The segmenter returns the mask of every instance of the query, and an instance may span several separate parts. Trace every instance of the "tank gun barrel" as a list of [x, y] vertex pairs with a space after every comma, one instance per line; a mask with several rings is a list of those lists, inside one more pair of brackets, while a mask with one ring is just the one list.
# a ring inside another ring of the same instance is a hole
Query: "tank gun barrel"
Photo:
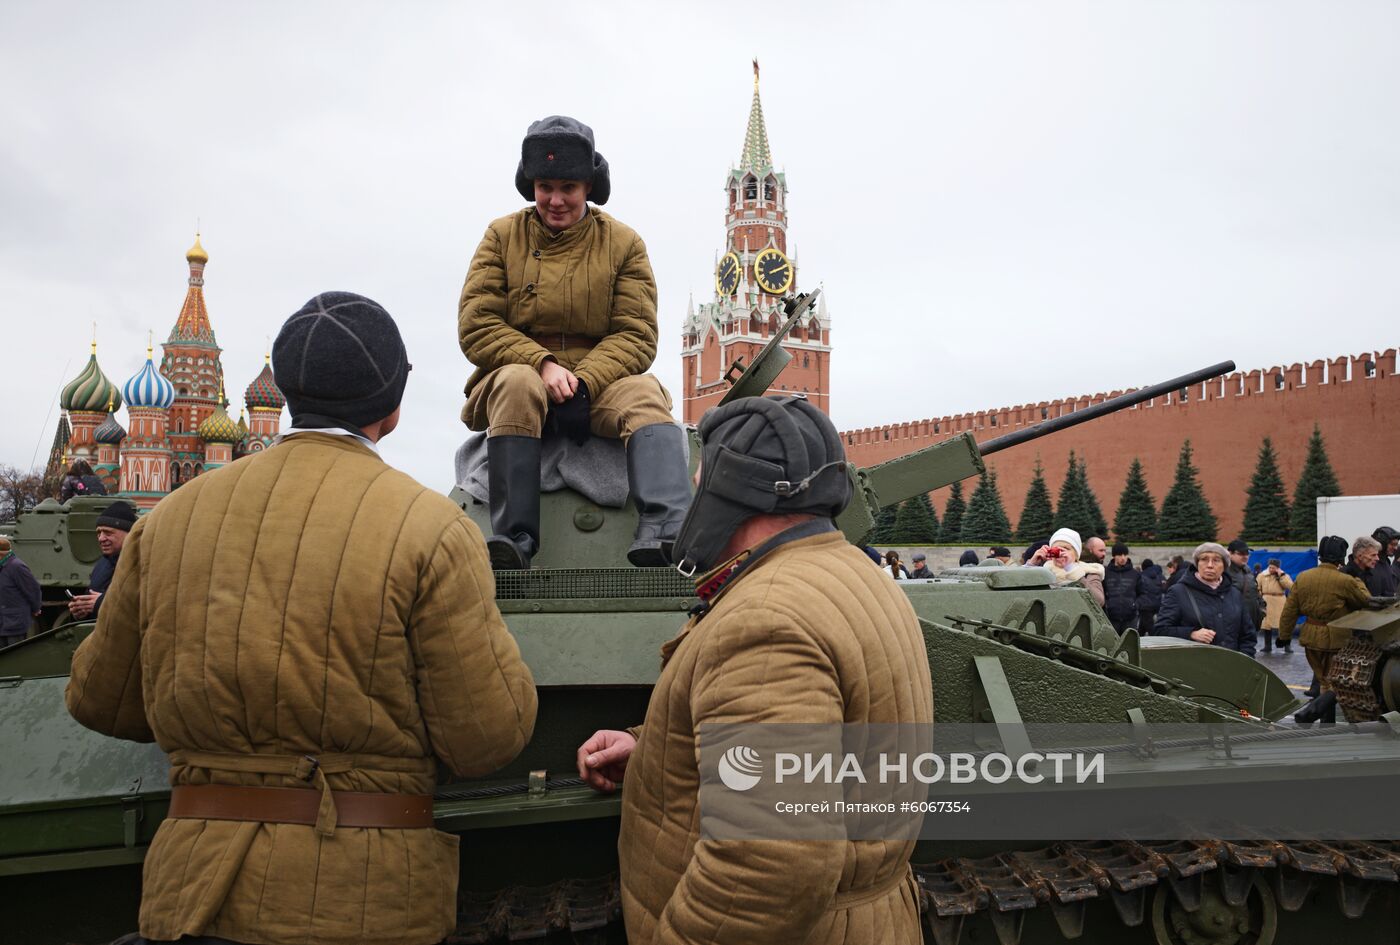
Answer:
[[1150, 400], [1154, 398], [1233, 371], [1235, 367], [1234, 361], [1224, 361], [1151, 386], [1131, 391], [1101, 402], [986, 441], [979, 445], [980, 455], [986, 456], [1044, 436]]
[[1160, 383], [1126, 393], [1079, 410], [979, 443], [970, 432], [959, 433], [933, 445], [877, 465], [852, 471], [855, 498], [836, 521], [850, 540], [856, 541], [868, 531], [880, 509], [978, 474], [984, 469], [983, 457], [1132, 406], [1234, 370], [1234, 361], [1225, 361]]

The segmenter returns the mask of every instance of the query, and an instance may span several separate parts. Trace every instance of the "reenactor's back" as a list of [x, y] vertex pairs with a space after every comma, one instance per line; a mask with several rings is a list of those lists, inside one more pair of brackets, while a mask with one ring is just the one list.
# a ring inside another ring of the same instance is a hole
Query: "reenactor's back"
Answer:
[[393, 319], [375, 303], [347, 292], [314, 298], [284, 325], [274, 348], [274, 373], [292, 411], [292, 428], [276, 446], [192, 480], [166, 498], [132, 530], [96, 630], [75, 653], [68, 708], [83, 725], [118, 737], [157, 742], [171, 755], [172, 806], [146, 857], [140, 932], [150, 942], [201, 936], [238, 942], [440, 942], [455, 924], [458, 838], [432, 828], [431, 795], [439, 760], [460, 777], [487, 774], [514, 759], [532, 734], [537, 704], [532, 678], [498, 611], [483, 537], [456, 505], [382, 462], [374, 444], [393, 429], [410, 365]]

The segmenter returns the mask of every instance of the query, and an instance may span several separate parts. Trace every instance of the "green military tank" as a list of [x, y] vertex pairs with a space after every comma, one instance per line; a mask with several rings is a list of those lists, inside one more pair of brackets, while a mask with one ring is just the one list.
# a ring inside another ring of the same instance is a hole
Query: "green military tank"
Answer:
[[[498, 603], [540, 690], [535, 738], [513, 765], [486, 780], [441, 785], [434, 805], [438, 828], [463, 834], [458, 926], [450, 942], [622, 941], [616, 851], [620, 798], [593, 793], [573, 776], [576, 747], [596, 730], [640, 722], [659, 669], [658, 649], [678, 630], [694, 600], [693, 585], [672, 569], [631, 569], [624, 559], [636, 519], [631, 509], [603, 507], [566, 488], [542, 495], [542, 543], [533, 570], [496, 573]], [[1253, 790], [1267, 803], [1290, 801], [1270, 794], [1280, 775], [1308, 764], [1327, 773], [1353, 773], [1375, 793], [1392, 786], [1400, 763], [1400, 719], [1386, 687], [1373, 721], [1303, 728], [1286, 721], [1300, 703], [1271, 671], [1242, 654], [1180, 640], [1119, 635], [1084, 589], [1052, 586], [1045, 569], [978, 567], [903, 584], [925, 630], [938, 722], [989, 725], [1008, 750], [1037, 725], [1121, 724], [1128, 732], [1111, 750], [1110, 767], [1134, 791], [1225, 783]], [[1393, 941], [1400, 935], [1400, 843], [1198, 835], [1141, 840], [1119, 837], [1111, 822], [1094, 831], [1057, 834], [1054, 796], [1026, 798], [1046, 809], [1040, 841], [924, 839], [915, 854], [927, 943], [1143, 942], [1170, 945], [1271, 945], [1276, 942]], [[52, 629], [0, 654], [0, 887], [6, 891], [5, 941], [33, 943], [101, 942], [135, 927], [142, 858], [168, 805], [167, 760], [158, 747], [111, 740], [75, 725], [62, 702], [71, 653], [91, 624]], [[980, 473], [985, 455], [1230, 370], [1225, 363], [980, 444], [966, 433], [874, 468], [849, 470], [858, 497], [837, 524], [854, 542], [868, 531], [878, 508]], [[816, 294], [788, 300], [788, 322], [750, 366], [734, 365], [730, 398], [763, 394], [789, 358], [779, 340], [810, 306]], [[486, 532], [487, 508], [458, 488], [452, 495]], [[1179, 738], [1153, 741], [1154, 725], [1182, 726]], [[38, 529], [25, 516], [16, 533]]]

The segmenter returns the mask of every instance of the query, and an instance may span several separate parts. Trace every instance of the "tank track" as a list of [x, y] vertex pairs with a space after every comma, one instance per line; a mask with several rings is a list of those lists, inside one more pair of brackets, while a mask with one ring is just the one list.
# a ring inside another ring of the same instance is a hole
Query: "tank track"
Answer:
[[[1244, 909], [1257, 888], [1270, 900], [1263, 910], [1265, 923], [1276, 921], [1276, 909], [1296, 913], [1321, 883], [1332, 886], [1342, 915], [1359, 919], [1377, 890], [1396, 889], [1400, 879], [1400, 841], [1358, 842], [1239, 842], [1203, 840], [1148, 843], [1129, 841], [1061, 843], [1038, 850], [1009, 852], [979, 859], [953, 858], [913, 866], [920, 890], [925, 941], [937, 945], [958, 945], [965, 927], [985, 912], [1000, 945], [1018, 945], [1026, 918], [1034, 909], [1048, 909], [1065, 940], [1084, 935], [1088, 903], [1107, 897], [1123, 926], [1136, 927], [1151, 919], [1161, 930], [1178, 922], [1166, 941], [1216, 941], [1179, 929], [1181, 917], [1212, 909]], [[463, 893], [459, 898], [458, 926], [447, 945], [527, 941], [567, 932], [578, 943], [622, 942], [620, 894], [616, 875], [586, 880], [570, 879], [544, 887], [514, 887], [493, 893]], [[1256, 929], [1254, 939], [1223, 938], [1218, 941], [1271, 940]]]
[[1373, 721], [1380, 719], [1382, 709], [1376, 691], [1375, 680], [1382, 656], [1382, 649], [1368, 639], [1355, 637], [1334, 655], [1327, 680], [1335, 693], [1348, 721], [1354, 722]]

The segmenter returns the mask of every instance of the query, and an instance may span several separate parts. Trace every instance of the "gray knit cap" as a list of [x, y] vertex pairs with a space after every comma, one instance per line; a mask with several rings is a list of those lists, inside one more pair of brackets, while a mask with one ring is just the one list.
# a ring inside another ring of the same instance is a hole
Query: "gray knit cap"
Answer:
[[1194, 551], [1192, 557], [1193, 563], [1199, 563], [1199, 559], [1205, 554], [1216, 554], [1225, 562], [1229, 561], [1228, 553], [1225, 547], [1216, 542], [1205, 542], [1198, 546]]
[[[341, 421], [357, 429], [389, 416], [400, 405], [410, 366], [397, 324], [381, 305], [365, 297], [350, 292], [326, 292], [314, 297], [284, 323], [273, 345], [272, 362], [276, 384], [285, 396], [294, 426], [325, 426], [327, 420]], [[314, 416], [319, 422], [299, 424], [298, 417]]]

